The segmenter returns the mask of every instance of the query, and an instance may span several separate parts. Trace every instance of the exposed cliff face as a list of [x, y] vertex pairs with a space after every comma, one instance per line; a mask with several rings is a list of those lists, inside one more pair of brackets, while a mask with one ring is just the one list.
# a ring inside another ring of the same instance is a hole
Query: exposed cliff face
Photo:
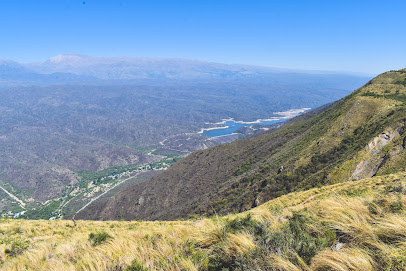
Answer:
[[367, 177], [406, 169], [405, 134], [406, 96], [406, 70], [383, 73], [350, 95], [326, 108], [306, 114], [292, 120], [277, 130], [255, 137], [195, 152], [185, 158], [149, 181], [135, 185], [118, 194], [102, 206], [92, 206], [78, 215], [82, 218], [103, 219], [172, 219], [198, 214], [208, 215], [247, 210], [271, 199], [290, 192], [323, 185]]
[[405, 121], [400, 122], [394, 129], [390, 128], [385, 131], [371, 140], [366, 147], [364, 152], [362, 152], [359, 156], [364, 158], [357, 164], [355, 169], [349, 180], [358, 180], [371, 177], [377, 173], [379, 169], [383, 167], [388, 160], [398, 159], [400, 154], [404, 152], [405, 132]]

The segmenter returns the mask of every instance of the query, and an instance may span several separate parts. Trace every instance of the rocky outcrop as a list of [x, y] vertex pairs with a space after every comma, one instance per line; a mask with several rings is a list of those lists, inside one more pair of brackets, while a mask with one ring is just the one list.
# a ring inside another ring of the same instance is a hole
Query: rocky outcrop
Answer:
[[361, 155], [361, 157], [365, 157], [357, 165], [352, 175], [348, 180], [358, 180], [371, 177], [375, 175], [378, 171], [385, 163], [389, 159], [393, 156], [403, 152], [404, 151], [405, 129], [405, 120], [400, 123], [394, 128], [390, 128], [374, 138], [369, 142], [365, 148], [365, 151]]

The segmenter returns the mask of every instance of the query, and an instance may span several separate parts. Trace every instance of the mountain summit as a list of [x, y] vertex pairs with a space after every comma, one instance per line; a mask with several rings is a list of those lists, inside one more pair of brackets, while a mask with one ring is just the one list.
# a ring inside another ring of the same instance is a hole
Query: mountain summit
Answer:
[[76, 64], [82, 64], [85, 60], [89, 58], [89, 57], [82, 55], [66, 55], [60, 54], [50, 58], [49, 60], [45, 61], [46, 62], [61, 64], [71, 64], [69, 65]]

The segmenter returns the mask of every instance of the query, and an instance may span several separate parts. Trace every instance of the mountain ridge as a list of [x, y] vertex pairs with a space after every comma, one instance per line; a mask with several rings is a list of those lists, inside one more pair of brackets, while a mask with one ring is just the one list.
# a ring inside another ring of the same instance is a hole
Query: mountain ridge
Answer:
[[155, 78], [183, 78], [186, 76], [192, 76], [195, 78], [214, 78], [220, 74], [224, 77], [247, 76], [276, 73], [321, 74], [342, 74], [362, 76], [372, 76], [369, 74], [363, 74], [354, 72], [325, 71], [311, 70], [301, 70], [241, 64], [227, 64], [216, 62], [193, 59], [175, 58], [130, 57], [123, 56], [111, 57], [99, 57], [76, 54], [61, 54], [42, 61], [29, 63], [25, 63], [24, 66], [41, 73], [66, 72], [78, 74], [95, 76], [101, 79], [128, 79], [147, 78], [151, 76]]

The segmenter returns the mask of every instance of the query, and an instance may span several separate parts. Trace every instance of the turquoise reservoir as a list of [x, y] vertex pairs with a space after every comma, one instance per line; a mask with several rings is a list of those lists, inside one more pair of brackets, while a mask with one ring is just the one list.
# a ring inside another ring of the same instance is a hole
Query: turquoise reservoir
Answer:
[[204, 130], [202, 134], [212, 137], [222, 136], [231, 134], [241, 127], [255, 125], [268, 125], [283, 122], [287, 120], [288, 119], [279, 119], [277, 120], [272, 120], [262, 121], [254, 123], [242, 123], [231, 121], [227, 121], [223, 124], [220, 125], [224, 126], [228, 126], [228, 128], [220, 128], [209, 130]]

